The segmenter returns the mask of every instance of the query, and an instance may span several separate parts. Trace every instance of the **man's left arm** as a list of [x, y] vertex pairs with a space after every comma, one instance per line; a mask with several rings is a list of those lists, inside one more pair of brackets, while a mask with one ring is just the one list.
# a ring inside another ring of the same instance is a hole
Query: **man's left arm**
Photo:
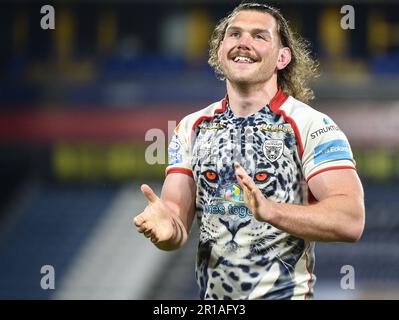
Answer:
[[265, 198], [252, 179], [238, 163], [235, 164], [237, 178], [244, 191], [244, 199], [248, 207], [252, 212], [257, 220], [267, 222], [277, 228], [295, 236], [311, 241], [336, 242], [355, 242], [359, 240], [363, 232], [365, 221], [364, 194], [360, 180], [355, 170], [351, 169], [343, 169], [331, 170], [320, 173], [310, 179], [308, 183], [310, 190], [318, 202], [307, 206], [299, 205], [276, 203]]

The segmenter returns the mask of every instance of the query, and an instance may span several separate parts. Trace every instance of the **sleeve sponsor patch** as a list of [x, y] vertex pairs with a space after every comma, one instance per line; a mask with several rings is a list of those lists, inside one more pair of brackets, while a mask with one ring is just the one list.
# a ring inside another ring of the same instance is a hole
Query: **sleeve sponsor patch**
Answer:
[[345, 159], [352, 160], [352, 156], [351, 152], [350, 147], [347, 141], [343, 140], [334, 140], [327, 142], [317, 146], [314, 149], [314, 156], [313, 158], [314, 164], [318, 164], [322, 162], [328, 161], [341, 160]]
[[179, 140], [175, 134], [174, 136], [173, 136], [168, 148], [168, 161], [169, 165], [173, 165], [175, 164], [182, 163], [183, 161], [182, 151], [181, 144]]

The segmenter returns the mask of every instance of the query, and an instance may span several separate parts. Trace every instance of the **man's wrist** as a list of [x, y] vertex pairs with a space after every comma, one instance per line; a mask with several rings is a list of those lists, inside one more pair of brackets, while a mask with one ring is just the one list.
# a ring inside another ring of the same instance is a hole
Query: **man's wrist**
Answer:
[[279, 222], [281, 218], [281, 205], [278, 203], [276, 203], [265, 198], [263, 201], [263, 207], [262, 205], [263, 210], [262, 215], [262, 221], [266, 222], [274, 226], [278, 225]]

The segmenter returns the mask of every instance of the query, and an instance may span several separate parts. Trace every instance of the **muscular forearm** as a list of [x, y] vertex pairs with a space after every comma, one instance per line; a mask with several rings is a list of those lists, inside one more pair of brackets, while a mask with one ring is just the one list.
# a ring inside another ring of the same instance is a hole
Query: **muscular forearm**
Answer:
[[355, 201], [351, 198], [345, 195], [337, 195], [324, 200], [316, 204], [307, 206], [274, 203], [265, 199], [267, 203], [263, 208], [265, 212], [261, 213], [262, 220], [271, 224], [277, 228], [295, 236], [312, 241], [339, 242], [354, 242], [360, 239], [364, 225], [364, 208], [361, 199]]

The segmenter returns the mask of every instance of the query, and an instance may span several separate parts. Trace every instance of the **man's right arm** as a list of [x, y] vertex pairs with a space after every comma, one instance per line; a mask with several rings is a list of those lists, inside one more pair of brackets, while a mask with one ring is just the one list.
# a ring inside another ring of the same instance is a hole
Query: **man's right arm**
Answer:
[[171, 173], [166, 176], [162, 190], [161, 199], [158, 198], [149, 186], [143, 185], [141, 189], [143, 193], [149, 201], [148, 205], [142, 213], [135, 217], [134, 222], [139, 232], [142, 233], [152, 241], [159, 249], [168, 251], [180, 248], [187, 240], [195, 214], [195, 184], [193, 178], [189, 175], [178, 173]]

